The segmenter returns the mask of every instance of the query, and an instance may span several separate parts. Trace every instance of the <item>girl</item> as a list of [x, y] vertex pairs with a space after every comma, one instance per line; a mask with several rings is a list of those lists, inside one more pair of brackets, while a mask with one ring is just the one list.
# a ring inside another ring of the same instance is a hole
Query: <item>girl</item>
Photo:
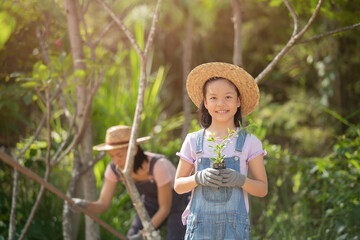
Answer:
[[[256, 137], [243, 131], [239, 134], [239, 121], [255, 109], [259, 100], [259, 90], [255, 81], [246, 71], [239, 67], [231, 64], [215, 62], [200, 65], [191, 71], [187, 79], [187, 90], [190, 98], [200, 110], [200, 123], [204, 129], [187, 135], [181, 149], [177, 154], [180, 158], [175, 178], [175, 191], [180, 194], [192, 191], [191, 199], [182, 216], [183, 224], [187, 225], [185, 239], [249, 239], [250, 225], [248, 214], [249, 208], [247, 192], [254, 196], [263, 197], [267, 195], [267, 178], [263, 160], [264, 151], [261, 142]], [[205, 140], [214, 135], [217, 139], [222, 139], [228, 135], [228, 130], [238, 132], [226, 146], [224, 151], [226, 168], [221, 170], [210, 168], [213, 147], [209, 147], [210, 142]], [[247, 177], [248, 167], [251, 173], [252, 178]]]

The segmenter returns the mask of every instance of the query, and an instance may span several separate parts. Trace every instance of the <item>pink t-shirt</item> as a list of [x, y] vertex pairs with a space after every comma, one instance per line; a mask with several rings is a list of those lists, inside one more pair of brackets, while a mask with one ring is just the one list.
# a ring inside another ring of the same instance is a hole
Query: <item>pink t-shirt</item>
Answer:
[[[247, 176], [248, 169], [248, 165], [251, 160], [262, 154], [264, 156], [266, 155], [266, 151], [263, 150], [261, 141], [254, 135], [250, 134], [247, 134], [243, 147], [242, 152], [235, 151], [235, 148], [237, 139], [233, 138], [226, 146], [226, 148], [223, 153], [226, 157], [230, 157], [237, 156], [240, 158], [240, 173]], [[180, 157], [180, 158], [194, 165], [195, 171], [197, 170], [197, 164], [196, 157], [197, 159], [196, 149], [197, 131], [192, 133], [188, 134], [184, 142], [180, 151], [175, 154]], [[199, 156], [207, 158], [212, 158], [214, 154], [212, 151], [214, 149], [210, 147], [213, 143], [205, 139], [211, 136], [204, 136], [203, 146], [203, 150]], [[244, 189], [244, 198], [247, 211], [249, 211], [249, 205], [247, 193]], [[185, 210], [183, 215], [183, 219], [186, 219], [189, 211], [192, 198], [192, 196], [188, 206]]]
[[[164, 157], [158, 159], [154, 166], [153, 171], [153, 178], [158, 188], [159, 187], [160, 187], [170, 182], [171, 182], [172, 186], [174, 185], [174, 181], [176, 172], [176, 168], [174, 166], [169, 160]], [[119, 180], [111, 168], [109, 163], [106, 169], [105, 174], [105, 178], [109, 180], [114, 182], [118, 182]], [[147, 152], [144, 153], [148, 157], [149, 163], [151, 162], [153, 157], [156, 156], [160, 156], [153, 153]]]

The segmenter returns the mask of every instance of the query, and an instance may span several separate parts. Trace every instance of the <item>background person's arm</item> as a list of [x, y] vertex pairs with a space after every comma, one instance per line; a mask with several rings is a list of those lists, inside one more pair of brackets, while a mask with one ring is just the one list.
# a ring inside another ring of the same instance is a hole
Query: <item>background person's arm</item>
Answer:
[[158, 200], [159, 208], [158, 210], [152, 218], [151, 220], [153, 225], [155, 229], [159, 227], [164, 220], [166, 219], [170, 212], [172, 204], [172, 187], [171, 182], [168, 183], [158, 188]]
[[94, 214], [100, 214], [105, 212], [109, 207], [111, 203], [112, 198], [115, 192], [117, 184], [117, 182], [114, 182], [105, 178], [105, 181], [102, 187], [99, 198], [97, 201], [93, 202], [87, 202], [87, 209]]

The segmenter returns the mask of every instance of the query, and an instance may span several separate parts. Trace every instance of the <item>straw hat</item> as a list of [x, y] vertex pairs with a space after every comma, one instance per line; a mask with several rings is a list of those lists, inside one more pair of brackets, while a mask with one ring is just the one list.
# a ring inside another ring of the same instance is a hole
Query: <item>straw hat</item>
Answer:
[[235, 65], [226, 63], [218, 62], [210, 62], [198, 66], [191, 71], [188, 76], [186, 85], [188, 93], [190, 98], [199, 109], [204, 98], [203, 93], [203, 88], [206, 81], [212, 78], [217, 77], [223, 78], [228, 80], [232, 82], [238, 89], [240, 93], [241, 114], [243, 118], [244, 117], [251, 113], [257, 106], [259, 101], [259, 89], [253, 77], [243, 69]]
[[[123, 148], [128, 146], [129, 144], [130, 137], [131, 133], [131, 127], [123, 125], [119, 125], [108, 128], [107, 130], [105, 139], [105, 143], [94, 146], [93, 149], [99, 151], [106, 151], [114, 149]], [[150, 140], [151, 137], [147, 136], [147, 137], [138, 138], [136, 141], [137, 144], [143, 143], [149, 140]]]

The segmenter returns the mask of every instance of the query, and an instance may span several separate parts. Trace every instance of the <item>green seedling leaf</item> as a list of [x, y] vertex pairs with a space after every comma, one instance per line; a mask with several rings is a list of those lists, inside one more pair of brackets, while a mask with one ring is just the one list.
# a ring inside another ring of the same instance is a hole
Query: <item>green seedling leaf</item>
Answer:
[[214, 134], [215, 133], [211, 132], [212, 137], [206, 139], [209, 141], [213, 142], [215, 144], [213, 145], [208, 145], [215, 150], [210, 151], [215, 154], [214, 157], [215, 158], [209, 158], [215, 163], [219, 163], [224, 161], [225, 157], [225, 155], [223, 155], [223, 153], [227, 144], [231, 142], [231, 137], [237, 137], [237, 132], [234, 130], [232, 130], [228, 129], [228, 135], [223, 138], [219, 143], [216, 143], [215, 139]]

